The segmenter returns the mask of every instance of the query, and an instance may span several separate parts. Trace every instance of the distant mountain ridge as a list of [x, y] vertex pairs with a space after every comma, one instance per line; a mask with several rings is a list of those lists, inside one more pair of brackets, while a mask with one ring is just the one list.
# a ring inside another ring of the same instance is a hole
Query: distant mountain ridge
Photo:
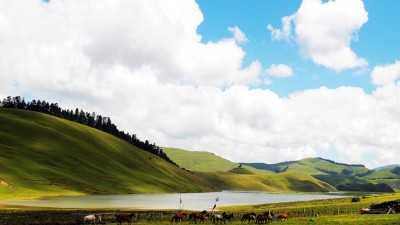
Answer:
[[373, 170], [377, 171], [378, 169], [378, 171], [384, 169], [389, 168], [400, 167], [400, 164], [389, 164], [391, 165], [387, 165], [375, 168]]
[[259, 169], [267, 170], [278, 173], [292, 170], [301, 171], [307, 174], [312, 175], [350, 175], [363, 176], [374, 171], [370, 170], [363, 165], [357, 164], [347, 164], [335, 162], [334, 161], [322, 158], [306, 158], [301, 160], [295, 161], [290, 161], [273, 164], [257, 163], [242, 163], [243, 165], [247, 165]]
[[259, 169], [280, 173], [288, 171], [300, 171], [332, 185], [339, 190], [346, 191], [366, 191], [377, 192], [375, 191], [387, 192], [400, 191], [400, 177], [397, 170], [393, 171], [394, 167], [390, 167], [379, 170], [371, 170], [360, 164], [349, 164], [334, 162], [334, 161], [322, 158], [307, 158], [296, 161], [291, 161], [273, 164], [257, 163], [241, 163], [244, 165], [250, 166]]

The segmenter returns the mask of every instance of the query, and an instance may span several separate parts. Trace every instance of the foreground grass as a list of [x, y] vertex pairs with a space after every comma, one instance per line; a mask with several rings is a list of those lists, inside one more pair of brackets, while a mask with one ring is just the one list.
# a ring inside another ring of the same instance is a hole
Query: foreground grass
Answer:
[[[75, 216], [78, 211], [55, 210], [41, 210], [39, 211], [0, 211], [0, 224], [16, 225], [33, 224], [52, 225], [57, 224], [82, 224], [82, 219], [84, 215], [94, 211], [80, 211], [78, 216]], [[345, 215], [336, 215], [313, 217], [294, 217], [282, 222], [274, 220], [272, 224], [294, 224], [298, 225], [309, 224], [360, 224], [371, 225], [400, 224], [400, 214], [390, 214], [370, 215], [349, 214]], [[167, 212], [141, 212], [142, 218], [133, 224], [170, 224], [171, 212]], [[103, 219], [101, 224], [107, 224], [112, 225], [117, 224], [114, 215], [108, 211], [97, 211], [96, 213], [102, 214]], [[227, 221], [226, 224], [238, 225], [243, 224], [240, 220], [240, 218], [236, 218], [230, 222]], [[186, 220], [180, 224], [195, 224], [193, 220]], [[212, 221], [205, 221], [205, 224], [212, 224]], [[114, 211], [114, 213], [120, 213], [120, 211]], [[155, 217], [150, 216], [155, 214]]]
[[400, 193], [392, 193], [388, 194], [384, 194], [365, 196], [361, 197], [361, 202], [351, 202], [351, 197], [345, 198], [329, 199], [321, 200], [305, 201], [282, 203], [269, 204], [251, 205], [233, 206], [219, 207], [218, 209], [222, 211], [235, 211], [258, 212], [262, 212], [270, 210], [278, 212], [288, 211], [295, 212], [299, 212], [301, 216], [305, 214], [310, 216], [314, 215], [319, 212], [320, 215], [327, 215], [338, 214], [338, 209], [340, 214], [351, 214], [358, 213], [361, 208], [367, 208], [374, 203], [378, 203], [400, 199]]

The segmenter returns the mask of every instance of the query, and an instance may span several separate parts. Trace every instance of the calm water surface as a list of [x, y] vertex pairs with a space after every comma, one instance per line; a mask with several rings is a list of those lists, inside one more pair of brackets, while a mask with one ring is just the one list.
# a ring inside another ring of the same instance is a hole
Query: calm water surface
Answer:
[[320, 199], [338, 198], [343, 196], [323, 194], [273, 194], [262, 192], [246, 192], [224, 191], [222, 192], [194, 193], [170, 194], [140, 194], [118, 195], [105, 195], [66, 197], [49, 197], [41, 199], [29, 200], [16, 200], [0, 201], [0, 204], [46, 207], [63, 208], [130, 208], [153, 209], [179, 209], [179, 203], [181, 197], [182, 205], [184, 209], [198, 210], [209, 209], [213, 207], [216, 198], [220, 198], [216, 206], [230, 206], [235, 205], [258, 204], [285, 202], [302, 201]]

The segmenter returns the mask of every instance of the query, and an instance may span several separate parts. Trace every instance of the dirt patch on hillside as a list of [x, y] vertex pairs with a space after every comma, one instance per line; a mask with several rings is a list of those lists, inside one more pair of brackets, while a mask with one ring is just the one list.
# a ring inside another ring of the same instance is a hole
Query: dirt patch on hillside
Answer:
[[0, 178], [0, 185], [2, 185], [8, 187], [15, 187], [10, 183], [6, 182], [5, 180]]

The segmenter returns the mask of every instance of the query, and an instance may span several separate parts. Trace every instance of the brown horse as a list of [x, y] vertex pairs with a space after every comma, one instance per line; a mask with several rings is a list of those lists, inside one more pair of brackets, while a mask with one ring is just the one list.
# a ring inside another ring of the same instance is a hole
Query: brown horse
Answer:
[[261, 224], [261, 223], [265, 223], [272, 222], [274, 216], [274, 212], [272, 212], [268, 211], [261, 215], [257, 215], [256, 219], [256, 223]]
[[179, 213], [175, 213], [171, 219], [171, 224], [174, 220], [177, 224], [177, 222], [181, 222], [185, 220], [184, 219], [186, 216], [186, 212], [177, 212]]
[[205, 221], [208, 217], [206, 210], [201, 211], [203, 212], [197, 212], [190, 214], [189, 215], [189, 219], [190, 221], [193, 217], [195, 223], [197, 223], [197, 220], [195, 219], [199, 219], [201, 223], [202, 221], [204, 224], [204, 219]]
[[118, 225], [121, 225], [122, 223], [122, 222], [126, 221], [128, 225], [130, 225], [134, 219], [135, 221], [136, 219], [136, 215], [133, 213], [129, 213], [131, 214], [120, 214], [116, 215], [116, 220]]
[[290, 214], [289, 212], [282, 212], [281, 214], [280, 212], [277, 218], [278, 220], [282, 221], [283, 220], [287, 220], [289, 218]]

